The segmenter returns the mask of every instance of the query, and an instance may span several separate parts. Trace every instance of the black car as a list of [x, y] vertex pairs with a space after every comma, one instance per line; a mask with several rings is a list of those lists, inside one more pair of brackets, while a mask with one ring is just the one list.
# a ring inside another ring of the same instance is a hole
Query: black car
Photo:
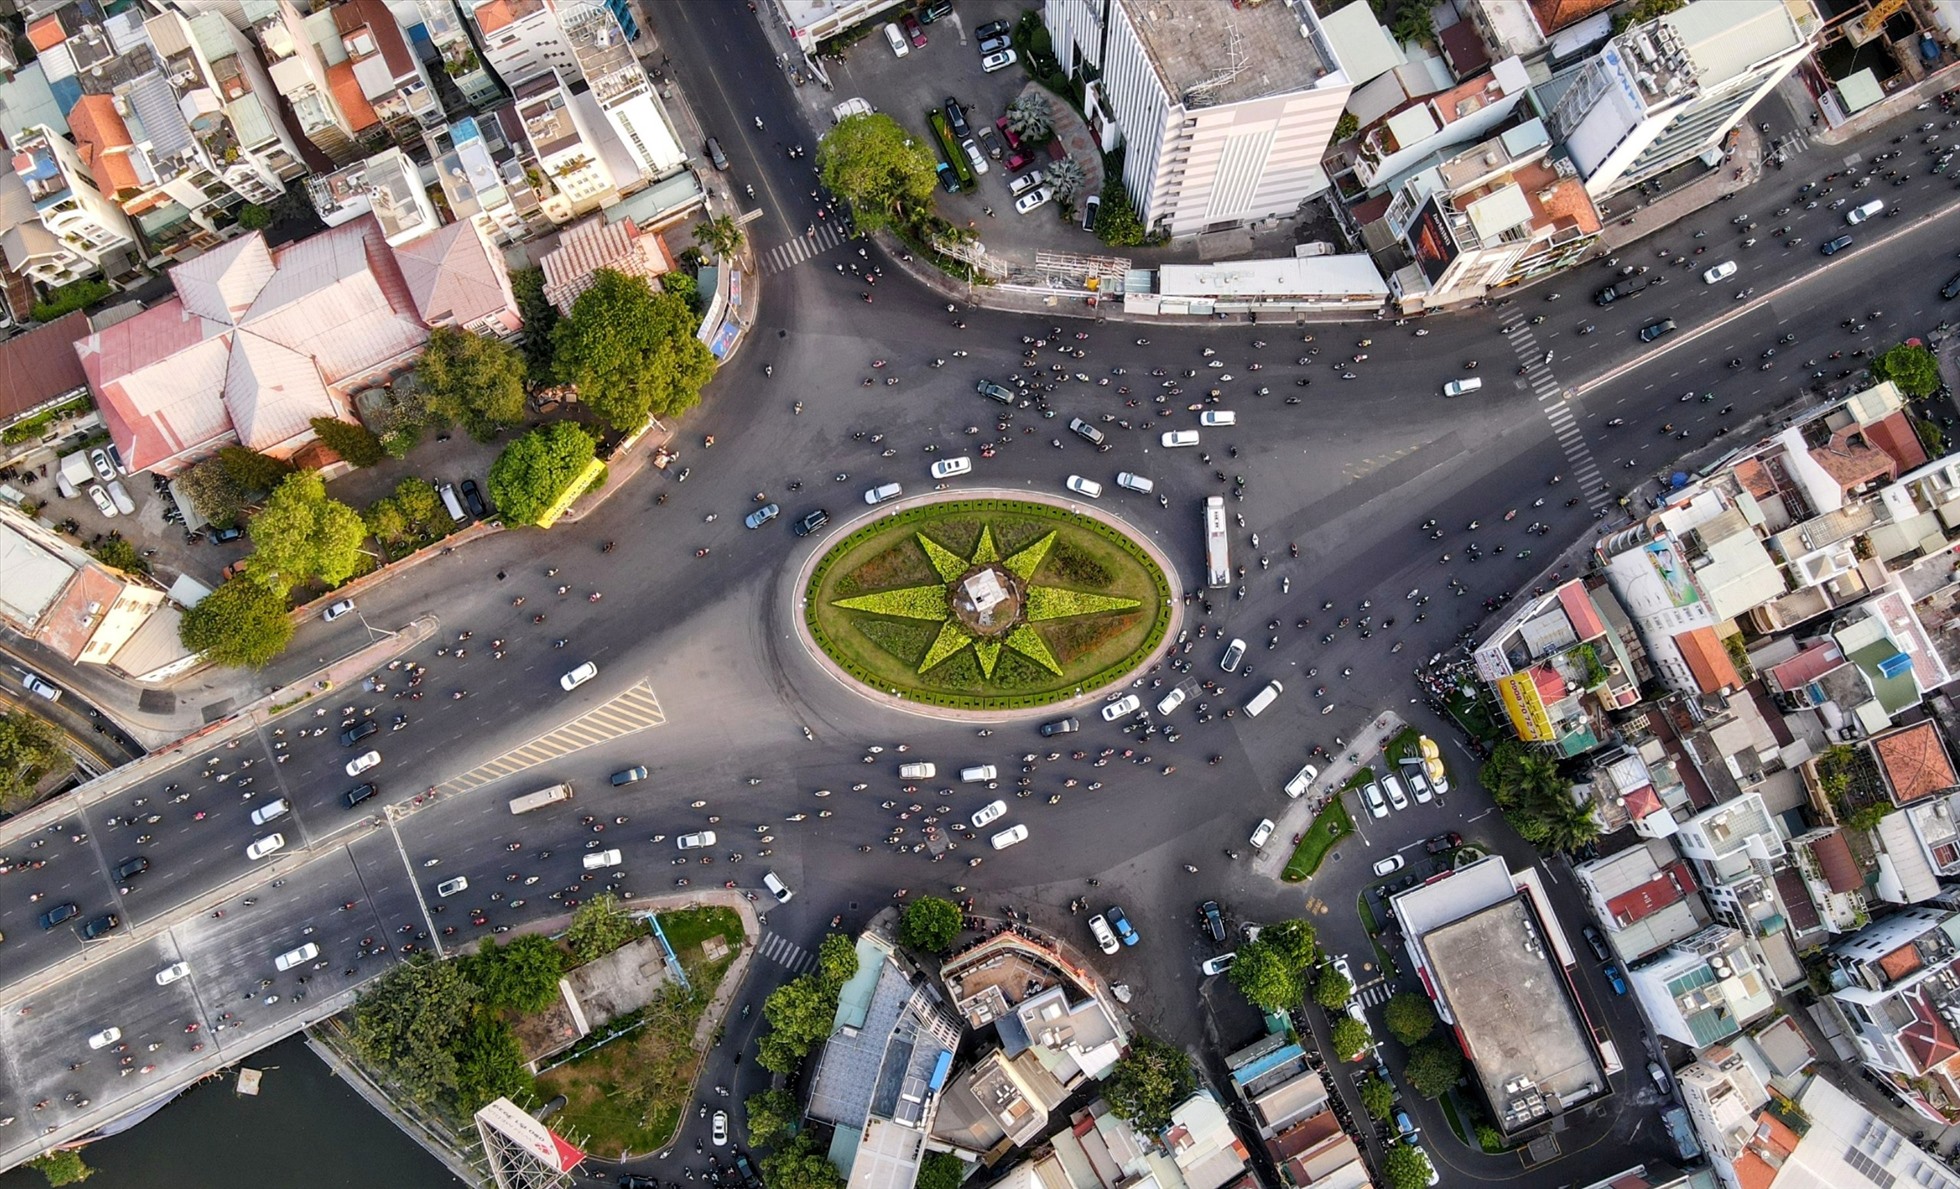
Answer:
[[348, 790], [344, 795], [344, 801], [349, 808], [353, 808], [376, 795], [378, 787], [372, 782], [367, 782]]
[[365, 720], [342, 731], [340, 735], [341, 745], [350, 747], [379, 731], [379, 725], [371, 720]]
[[40, 926], [45, 930], [50, 930], [79, 914], [79, 907], [73, 903], [64, 903], [52, 907], [46, 911], [38, 918]]
[[617, 1189], [657, 1189], [658, 1184], [657, 1180], [651, 1177], [634, 1174], [626, 1174], [619, 1177], [617, 1184]]
[[1611, 957], [1610, 952], [1600, 932], [1594, 927], [1586, 924], [1582, 929], [1582, 934], [1588, 946], [1599, 960], [1604, 961]]
[[706, 139], [705, 145], [706, 151], [713, 165], [717, 170], [726, 171], [729, 167], [729, 162], [716, 137], [711, 136]]
[[1641, 328], [1638, 333], [1642, 342], [1650, 343], [1670, 333], [1674, 332], [1677, 328], [1675, 321], [1670, 318], [1655, 322]]
[[81, 930], [81, 936], [84, 941], [96, 940], [116, 929], [120, 923], [120, 918], [111, 912], [96, 918], [87, 923]]
[[648, 769], [642, 765], [627, 768], [613, 773], [610, 778], [610, 782], [613, 786], [617, 787], [639, 782], [647, 777]]
[[146, 857], [137, 856], [125, 860], [118, 864], [114, 870], [115, 879], [119, 882], [125, 881], [134, 876], [145, 872], [149, 869], [150, 864]]
[[948, 96], [944, 103], [944, 112], [956, 138], [964, 140], [972, 135], [962, 107], [955, 97]]
[[1044, 737], [1073, 733], [1080, 729], [1080, 720], [1071, 716], [1042, 724], [1039, 729], [1040, 734]]
[[487, 505], [482, 497], [479, 487], [473, 479], [464, 479], [459, 486], [460, 494], [471, 516], [481, 519], [488, 515]]
[[1842, 235], [1822, 244], [1820, 249], [1821, 253], [1828, 256], [1850, 246], [1853, 242], [1853, 237], [1849, 235]]
[[952, 0], [934, 0], [922, 7], [919, 13], [919, 18], [922, 23], [930, 24], [951, 14], [953, 10]]
[[760, 1187], [761, 1181], [745, 1153], [737, 1152], [735, 1156], [735, 1167], [741, 1176], [743, 1182], [752, 1187]]
[[1944, 285], [1940, 291], [1942, 298], [1949, 299], [1960, 297], [1960, 274], [1956, 274]]
[[1223, 942], [1227, 936], [1220, 909], [1215, 901], [1207, 900], [1199, 907], [1206, 929], [1215, 942]]
[[1426, 852], [1432, 855], [1442, 854], [1462, 846], [1462, 836], [1456, 832], [1447, 832], [1428, 839], [1425, 844]]
[[1007, 20], [1002, 19], [988, 22], [978, 27], [974, 34], [977, 38], [984, 39], [1006, 35], [1012, 26]]
[[806, 514], [794, 523], [793, 530], [798, 537], [807, 536], [827, 525], [829, 519], [827, 511], [822, 509], [816, 509]]

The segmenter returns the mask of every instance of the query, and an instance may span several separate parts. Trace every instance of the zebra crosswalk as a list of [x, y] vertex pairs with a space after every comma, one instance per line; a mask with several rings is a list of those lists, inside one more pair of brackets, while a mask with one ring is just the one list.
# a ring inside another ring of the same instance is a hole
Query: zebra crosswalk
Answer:
[[798, 237], [769, 249], [760, 255], [763, 275], [772, 275], [784, 271], [820, 254], [846, 241], [849, 237], [834, 223], [826, 222], [816, 228], [814, 234]]
[[1379, 979], [1356, 991], [1353, 1000], [1358, 1001], [1364, 1008], [1383, 1004], [1393, 997], [1394, 992], [1385, 979]]
[[1509, 328], [1508, 337], [1524, 368], [1527, 384], [1537, 397], [1564, 454], [1578, 493], [1596, 511], [1609, 507], [1608, 488], [1590, 448], [1577, 424], [1564, 389], [1552, 372], [1545, 352], [1541, 352], [1529, 322], [1513, 322]]
[[775, 932], [767, 932], [757, 946], [757, 954], [799, 974], [813, 966], [815, 962], [814, 954]]

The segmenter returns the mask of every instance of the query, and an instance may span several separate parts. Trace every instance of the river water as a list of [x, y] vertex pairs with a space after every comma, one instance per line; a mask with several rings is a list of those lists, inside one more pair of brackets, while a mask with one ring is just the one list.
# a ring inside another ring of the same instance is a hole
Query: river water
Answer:
[[[463, 1184], [329, 1071], [296, 1037], [253, 1055], [246, 1064], [265, 1072], [257, 1097], [237, 1095], [235, 1072], [196, 1087], [132, 1130], [88, 1146], [83, 1158], [98, 1174], [90, 1184], [167, 1189], [445, 1189]], [[0, 1189], [46, 1189], [46, 1179], [31, 1169], [19, 1169], [0, 1177]]]

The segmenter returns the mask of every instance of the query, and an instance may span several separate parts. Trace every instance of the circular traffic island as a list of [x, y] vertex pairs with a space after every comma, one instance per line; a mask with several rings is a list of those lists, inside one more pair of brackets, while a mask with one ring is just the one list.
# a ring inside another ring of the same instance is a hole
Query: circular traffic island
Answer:
[[1126, 677], [1160, 645], [1171, 618], [1172, 592], [1165, 570], [1134, 537], [1108, 521], [1049, 504], [1010, 499], [958, 499], [926, 504], [876, 519], [840, 540], [812, 567], [805, 592], [805, 624], [815, 644], [834, 665], [872, 691], [929, 706], [980, 712], [1024, 710], [1083, 697]]

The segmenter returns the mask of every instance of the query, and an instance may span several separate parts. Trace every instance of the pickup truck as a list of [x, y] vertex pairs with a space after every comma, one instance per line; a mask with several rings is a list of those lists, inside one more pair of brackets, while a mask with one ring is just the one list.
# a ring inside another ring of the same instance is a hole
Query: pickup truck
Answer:
[[1649, 286], [1650, 282], [1630, 277], [1599, 291], [1595, 296], [1595, 303], [1601, 306], [1608, 306], [1618, 300], [1636, 295]]

